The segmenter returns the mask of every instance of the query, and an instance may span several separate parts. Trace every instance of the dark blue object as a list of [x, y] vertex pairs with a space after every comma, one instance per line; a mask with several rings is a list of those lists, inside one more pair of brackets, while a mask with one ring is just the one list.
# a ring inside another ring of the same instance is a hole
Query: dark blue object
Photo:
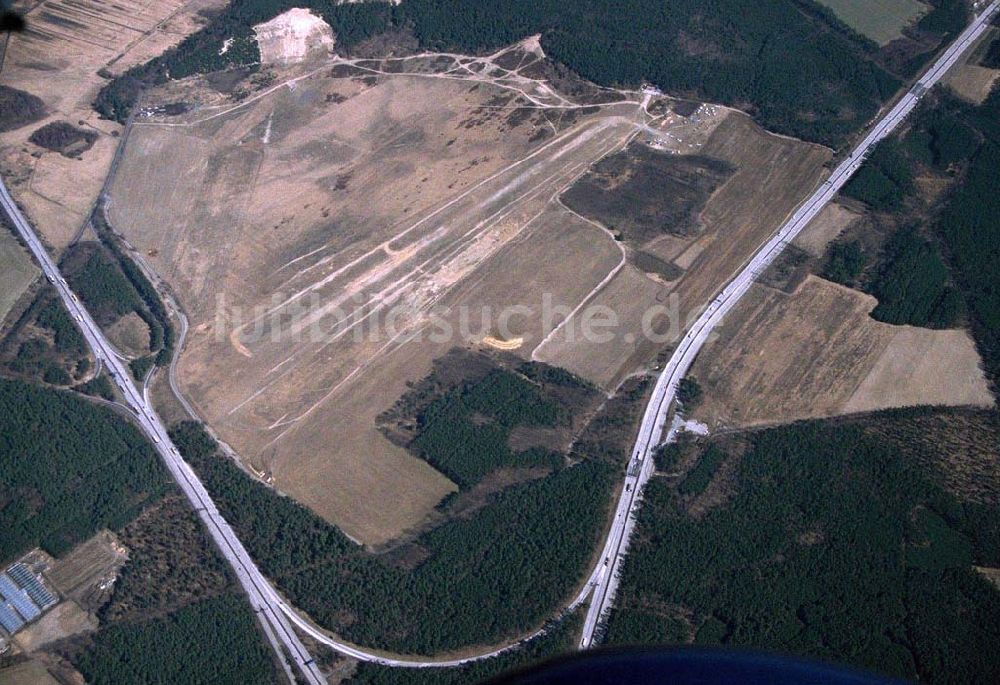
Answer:
[[905, 681], [894, 680], [821, 662], [751, 651], [696, 648], [633, 648], [592, 651], [561, 657], [488, 681], [488, 685], [642, 685], [897, 685]]

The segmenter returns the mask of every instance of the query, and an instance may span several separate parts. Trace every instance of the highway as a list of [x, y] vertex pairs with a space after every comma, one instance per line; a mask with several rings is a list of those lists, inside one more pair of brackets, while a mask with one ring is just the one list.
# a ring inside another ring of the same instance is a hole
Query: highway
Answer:
[[[421, 668], [450, 667], [495, 656], [516, 648], [519, 642], [465, 658], [448, 660], [433, 660], [416, 657], [408, 659], [394, 658], [372, 650], [367, 650], [331, 637], [298, 614], [278, 593], [258, 568], [189, 465], [184, 461], [150, 402], [133, 381], [125, 362], [106, 338], [87, 310], [68, 286], [54, 262], [0, 179], [0, 205], [38, 262], [45, 276], [54, 287], [93, 351], [98, 364], [107, 368], [139, 426], [149, 439], [183, 493], [204, 524], [212, 540], [234, 571], [281, 662], [285, 665], [285, 651], [307, 683], [320, 685], [326, 682], [319, 668], [292, 628], [292, 624], [321, 643], [344, 655], [363, 661], [398, 667]], [[574, 601], [574, 607], [585, 601], [588, 592], [581, 592]], [[544, 632], [539, 629], [524, 639], [533, 639]]]
[[789, 242], [830, 202], [861, 165], [865, 157], [880, 141], [889, 136], [917, 105], [922, 95], [936, 84], [985, 30], [1000, 5], [1000, 0], [994, 0], [952, 43], [892, 109], [877, 122], [866, 136], [817, 189], [755, 254], [745, 266], [707, 307], [681, 340], [659, 376], [651, 398], [646, 408], [627, 470], [627, 474], [609, 534], [590, 582], [594, 589], [579, 645], [582, 650], [595, 643], [595, 632], [607, 617], [617, 589], [619, 575], [635, 523], [635, 514], [641, 501], [643, 488], [654, 471], [652, 452], [661, 444], [666, 421], [679, 383], [716, 326], [739, 301], [758, 277], [781, 253]]
[[[909, 92], [878, 122], [852, 153], [759, 251], [708, 307], [683, 338], [658, 379], [642, 421], [629, 464], [628, 473], [602, 553], [586, 584], [568, 606], [569, 610], [580, 605], [593, 593], [580, 644], [582, 649], [593, 645], [595, 631], [611, 605], [617, 585], [617, 578], [634, 526], [634, 514], [641, 499], [642, 489], [653, 471], [651, 452], [661, 442], [665, 421], [679, 382], [716, 325], [747, 291], [756, 278], [854, 174], [871, 148], [890, 133], [911, 112], [925, 91], [934, 85], [983, 31], [1000, 3], [994, 0], [942, 55]], [[128, 369], [70, 288], [4, 185], [0, 180], [0, 204], [87, 339], [97, 361], [108, 369], [142, 431], [147, 435], [180, 488], [205, 525], [216, 546], [233, 569], [281, 662], [285, 651], [307, 683], [318, 685], [326, 681], [291, 625], [344, 655], [385, 665], [416, 668], [453, 666], [493, 656], [517, 647], [519, 643], [461, 659], [443, 661], [394, 658], [337, 640], [311, 624], [285, 602], [257, 567], [191, 468], [182, 458], [152, 406], [133, 382]], [[529, 640], [543, 633], [539, 630], [521, 640]]]
[[[132, 381], [125, 363], [120, 359], [86, 309], [67, 285], [54, 262], [20, 211], [4, 184], [0, 180], [0, 205], [40, 265], [47, 279], [51, 282], [84, 335], [98, 362], [107, 368], [132, 411], [139, 426], [148, 437], [182, 491], [198, 514], [216, 545], [234, 571], [254, 610], [259, 616], [267, 637], [277, 649], [280, 643], [307, 683], [321, 685], [327, 681], [291, 627], [287, 614], [280, 608], [278, 595], [257, 568], [229, 525], [221, 515], [202, 484], [174, 446], [164, 425]], [[278, 648], [278, 659], [284, 663], [285, 657]]]

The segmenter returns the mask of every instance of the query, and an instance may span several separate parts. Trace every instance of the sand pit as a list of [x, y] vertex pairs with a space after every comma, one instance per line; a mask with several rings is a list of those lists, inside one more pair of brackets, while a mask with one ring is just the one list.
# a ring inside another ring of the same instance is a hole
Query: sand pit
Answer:
[[267, 64], [288, 65], [302, 61], [310, 55], [327, 56], [333, 48], [334, 38], [330, 26], [307, 9], [293, 8], [275, 17], [270, 21], [254, 26], [262, 63]]

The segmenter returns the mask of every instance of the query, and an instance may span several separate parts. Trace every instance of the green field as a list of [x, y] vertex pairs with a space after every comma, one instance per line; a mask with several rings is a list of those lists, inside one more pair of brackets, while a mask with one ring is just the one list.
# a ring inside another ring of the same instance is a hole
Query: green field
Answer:
[[902, 35], [902, 30], [928, 11], [929, 7], [917, 0], [817, 0], [823, 5], [831, 9], [848, 26], [879, 44], [884, 45]]
[[8, 230], [0, 230], [0, 322], [5, 317], [18, 299], [37, 276], [39, 271], [27, 253], [21, 246], [13, 235]]

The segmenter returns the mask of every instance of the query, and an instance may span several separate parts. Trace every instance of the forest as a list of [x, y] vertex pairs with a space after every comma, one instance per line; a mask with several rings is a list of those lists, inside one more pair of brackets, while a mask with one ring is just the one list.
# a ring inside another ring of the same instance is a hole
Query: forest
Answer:
[[960, 294], [949, 285], [949, 271], [936, 245], [922, 237], [914, 227], [907, 227], [900, 230], [890, 237], [883, 249], [883, 266], [868, 285], [868, 290], [880, 301], [871, 314], [875, 319], [897, 325], [906, 324], [931, 328], [950, 328], [958, 322], [963, 312], [963, 302]]
[[[617, 607], [607, 629], [611, 644], [662, 641], [754, 647], [852, 664], [887, 675], [931, 682], [998, 682], [1000, 655], [991, 647], [1000, 641], [1000, 595], [971, 565], [996, 566], [1000, 560], [1000, 505], [995, 498], [967, 498], [944, 486], [944, 475], [959, 455], [934, 439], [914, 440], [905, 437], [930, 410], [899, 410], [850, 421], [812, 421], [746, 434], [732, 497], [698, 518], [688, 515], [676, 486], [668, 479], [653, 479], [647, 488], [633, 553], [627, 558]], [[995, 440], [996, 414], [983, 412], [963, 420], [972, 430], [957, 437], [961, 443]]]
[[[655, 0], [603, 0], [572, 4], [557, 0], [500, 0], [489, 3], [456, 3], [445, 0], [410, 0], [394, 7], [381, 3], [334, 4], [313, 0], [234, 0], [210, 20], [207, 26], [161, 56], [108, 82], [94, 103], [101, 115], [125, 121], [144, 88], [175, 78], [233, 67], [255, 67], [260, 58], [250, 28], [294, 6], [316, 10], [333, 28], [340, 50], [350, 50], [367, 39], [394, 29], [412, 32], [425, 49], [478, 53], [492, 51], [537, 33], [547, 54], [580, 75], [601, 85], [636, 87], [650, 81], [669, 93], [746, 108], [767, 129], [836, 146], [865, 124], [908, 75], [928, 58], [927, 48], [909, 58], [899, 74], [891, 74], [879, 63], [877, 46], [849, 29], [814, 0], [682, 0], [666, 5]], [[937, 0], [935, 9], [920, 23], [920, 31], [938, 43], [964, 24], [965, 5], [954, 0]], [[226, 51], [220, 49], [226, 39], [233, 39]]]
[[544, 478], [521, 483], [494, 495], [473, 514], [451, 519], [390, 552], [374, 554], [365, 551], [306, 508], [252, 480], [220, 454], [199, 423], [186, 422], [172, 428], [172, 437], [266, 575], [273, 579], [291, 601], [321, 623], [357, 643], [409, 653], [433, 653], [479, 643], [490, 643], [526, 631], [545, 620], [580, 580], [605, 519], [611, 486], [621, 469], [599, 458], [585, 458]]
[[161, 617], [117, 623], [99, 630], [72, 655], [73, 664], [92, 685], [156, 685], [238, 683], [242, 685], [269, 685], [276, 681], [270, 650], [259, 635], [254, 615], [242, 594], [228, 593], [194, 603]]
[[140, 432], [111, 412], [71, 393], [47, 389], [14, 380], [0, 379], [0, 530], [0, 560], [7, 561], [37, 545], [58, 556], [102, 527], [119, 527], [156, 500], [170, 487], [169, 479], [158, 458]]
[[[543, 388], [515, 371], [498, 367], [480, 379], [468, 381], [441, 393], [418, 410], [416, 421], [416, 435], [406, 446], [465, 489], [470, 488], [488, 474], [500, 468], [540, 466], [558, 468], [564, 464], [563, 455], [538, 447], [520, 451], [510, 448], [510, 433], [517, 427], [552, 427], [569, 422], [570, 408], [543, 394]], [[587, 389], [582, 381], [566, 373], [566, 378], [558, 379], [573, 387]]]
[[984, 361], [988, 376], [995, 385], [1000, 381], [1000, 290], [996, 287], [1000, 279], [1000, 195], [997, 191], [997, 171], [1000, 167], [1000, 89], [995, 88], [985, 104], [969, 112], [967, 121], [984, 137], [984, 141], [971, 159], [962, 181], [952, 192], [934, 225], [935, 232], [945, 244], [948, 257], [968, 308], [972, 331]]
[[[844, 283], [859, 280], [860, 287], [880, 299], [872, 316], [885, 322], [944, 328], [968, 322], [987, 370], [987, 375], [994, 384], [1000, 379], [1000, 293], [995, 285], [1000, 279], [1000, 200], [996, 191], [996, 170], [1000, 165], [1000, 87], [995, 89], [981, 106], [968, 105], [947, 91], [938, 91], [917, 110], [908, 129], [881, 144], [844, 191], [847, 196], [863, 201], [876, 211], [893, 214], [878, 220], [898, 224], [864, 276], [840, 280], [837, 276], [851, 277], [853, 268], [844, 269], [845, 248], [835, 246], [827, 260], [827, 273]], [[929, 204], [912, 183], [917, 174], [932, 175], [949, 183], [942, 199]]]
[[71, 249], [71, 257], [64, 257], [62, 269], [67, 275], [68, 285], [79, 295], [98, 324], [102, 326], [109, 326], [123, 316], [132, 312], [148, 317], [136, 292], [117, 266], [99, 247], [92, 245], [82, 246], [78, 245]]

